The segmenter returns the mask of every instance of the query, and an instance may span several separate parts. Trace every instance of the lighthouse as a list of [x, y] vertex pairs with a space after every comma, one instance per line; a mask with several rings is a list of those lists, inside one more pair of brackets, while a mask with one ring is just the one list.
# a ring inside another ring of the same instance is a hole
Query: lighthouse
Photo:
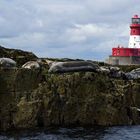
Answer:
[[129, 44], [129, 48], [140, 48], [140, 17], [139, 19], [138, 15], [134, 15], [134, 17], [132, 19], [132, 24], [130, 26], [130, 37]]
[[140, 64], [140, 17], [138, 15], [134, 15], [132, 18], [130, 26], [130, 35], [129, 42], [127, 47], [124, 47], [119, 45], [116, 47], [112, 48], [112, 54], [113, 55], [109, 56], [109, 63], [115, 65], [135, 65]]

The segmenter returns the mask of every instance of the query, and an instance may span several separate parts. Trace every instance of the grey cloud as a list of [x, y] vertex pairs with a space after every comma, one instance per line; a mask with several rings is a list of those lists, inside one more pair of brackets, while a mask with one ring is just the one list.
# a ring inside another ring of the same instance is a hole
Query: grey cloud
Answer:
[[[117, 46], [117, 45], [122, 43], [122, 45], [127, 46], [128, 39], [129, 33], [129, 24], [131, 16], [136, 13], [140, 13], [139, 7], [140, 1], [116, 0], [70, 0], [72, 1], [64, 0], [23, 0], [25, 1], [17, 0], [1, 0], [0, 3], [0, 43], [8, 47], [12, 47], [16, 48], [25, 49], [35, 52], [37, 55], [45, 57], [45, 56], [54, 57], [71, 57], [94, 58], [100, 58], [97, 56], [102, 55], [107, 57], [111, 52], [111, 47]], [[96, 54], [93, 52], [97, 52], [95, 57], [90, 53]]]

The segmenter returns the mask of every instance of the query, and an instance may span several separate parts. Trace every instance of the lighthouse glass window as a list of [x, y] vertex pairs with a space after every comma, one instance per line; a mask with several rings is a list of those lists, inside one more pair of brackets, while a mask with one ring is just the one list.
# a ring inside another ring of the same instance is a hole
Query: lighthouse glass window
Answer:
[[140, 24], [140, 18], [132, 18], [132, 23], [135, 24]]

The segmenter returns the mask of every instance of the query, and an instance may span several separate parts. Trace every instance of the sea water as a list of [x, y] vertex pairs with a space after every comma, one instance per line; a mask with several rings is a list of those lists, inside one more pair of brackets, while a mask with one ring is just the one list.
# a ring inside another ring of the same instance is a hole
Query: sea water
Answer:
[[0, 133], [0, 140], [140, 140], [140, 126], [119, 126], [117, 127], [103, 127], [85, 128], [81, 127], [71, 128], [52, 128], [44, 130], [45, 129], [38, 129], [33, 131], [25, 130], [15, 131], [4, 133]]

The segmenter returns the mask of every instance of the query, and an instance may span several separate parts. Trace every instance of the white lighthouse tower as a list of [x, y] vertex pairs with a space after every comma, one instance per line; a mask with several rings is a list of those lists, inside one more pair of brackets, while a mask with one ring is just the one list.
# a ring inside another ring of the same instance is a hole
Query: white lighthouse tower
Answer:
[[129, 44], [128, 48], [140, 48], [140, 19], [138, 15], [134, 15], [132, 18], [132, 22], [130, 26], [130, 35]]

